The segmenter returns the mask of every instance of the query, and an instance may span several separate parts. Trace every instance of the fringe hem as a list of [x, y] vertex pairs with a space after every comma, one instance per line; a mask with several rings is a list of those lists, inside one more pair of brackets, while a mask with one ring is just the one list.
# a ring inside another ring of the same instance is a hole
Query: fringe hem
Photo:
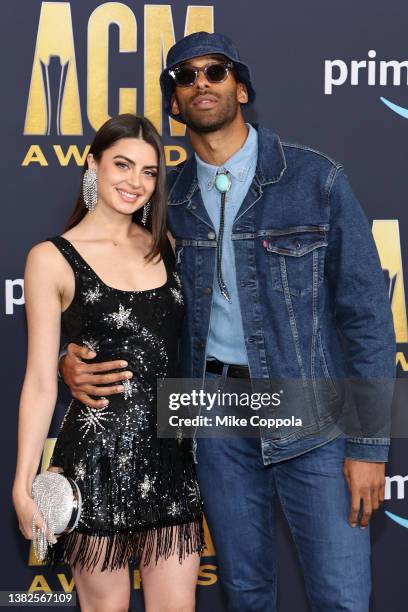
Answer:
[[180, 564], [187, 555], [195, 553], [201, 554], [204, 548], [203, 514], [187, 523], [177, 523], [161, 526], [156, 526], [140, 530], [129, 530], [125, 532], [115, 533], [80, 531], [76, 529], [70, 533], [59, 537], [56, 544], [49, 546], [44, 563], [48, 565], [61, 565], [66, 563], [73, 567], [79, 566], [83, 569], [93, 572], [103, 556], [101, 571], [120, 569], [130, 563], [139, 565], [144, 554], [143, 565], [148, 565], [154, 557], [156, 565], [160, 558], [167, 559], [177, 552]]

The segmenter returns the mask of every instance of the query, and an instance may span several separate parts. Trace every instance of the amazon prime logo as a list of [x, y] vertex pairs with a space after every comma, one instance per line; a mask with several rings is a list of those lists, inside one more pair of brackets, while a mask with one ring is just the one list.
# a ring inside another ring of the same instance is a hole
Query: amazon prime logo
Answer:
[[[368, 50], [368, 59], [346, 61], [339, 59], [329, 60], [325, 60], [324, 75], [324, 91], [325, 95], [333, 95], [334, 89], [346, 85], [357, 86], [361, 85], [376, 86], [392, 86], [408, 85], [408, 60], [401, 61], [393, 60], [378, 60], [376, 50]], [[408, 119], [408, 108], [400, 106], [382, 96], [378, 99], [391, 110], [404, 118]]]
[[[385, 500], [390, 500], [394, 498], [399, 500], [403, 500], [407, 497], [406, 492], [406, 484], [408, 481], [408, 475], [404, 476], [400, 475], [396, 475], [391, 477], [386, 477], [385, 496]], [[386, 516], [396, 523], [403, 527], [408, 528], [408, 518], [396, 514], [389, 511], [385, 511]]]

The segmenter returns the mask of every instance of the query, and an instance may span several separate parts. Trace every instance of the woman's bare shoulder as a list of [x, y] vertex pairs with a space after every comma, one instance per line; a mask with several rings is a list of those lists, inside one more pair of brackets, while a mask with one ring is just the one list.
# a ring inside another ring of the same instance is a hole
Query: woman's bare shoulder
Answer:
[[54, 258], [56, 253], [58, 252], [56, 248], [51, 241], [47, 240], [34, 245], [29, 251], [28, 254], [28, 258], [35, 260], [41, 261], [42, 260], [46, 260]]
[[51, 241], [47, 240], [34, 245], [28, 252], [26, 263], [26, 273], [46, 273], [60, 279], [60, 275], [67, 269], [67, 263], [61, 253]]

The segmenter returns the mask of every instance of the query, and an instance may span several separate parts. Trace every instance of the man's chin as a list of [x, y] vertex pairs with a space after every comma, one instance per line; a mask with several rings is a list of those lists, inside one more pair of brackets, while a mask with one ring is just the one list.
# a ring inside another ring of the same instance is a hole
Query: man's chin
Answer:
[[229, 122], [226, 118], [214, 117], [192, 118], [194, 117], [183, 117], [183, 119], [189, 129], [197, 133], [209, 133], [217, 131], [223, 128]]

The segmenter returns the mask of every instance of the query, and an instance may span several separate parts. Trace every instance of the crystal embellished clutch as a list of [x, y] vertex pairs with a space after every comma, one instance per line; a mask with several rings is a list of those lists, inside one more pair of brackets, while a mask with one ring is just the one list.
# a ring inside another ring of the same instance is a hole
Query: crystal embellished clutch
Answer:
[[56, 536], [71, 532], [78, 523], [80, 517], [82, 502], [80, 490], [76, 482], [71, 478], [66, 476], [60, 472], [47, 471], [37, 475], [32, 484], [32, 496], [44, 520], [44, 525], [42, 529], [36, 526], [37, 512], [33, 517], [33, 547], [38, 560], [43, 561], [50, 543], [44, 535], [47, 528], [50, 536]]

